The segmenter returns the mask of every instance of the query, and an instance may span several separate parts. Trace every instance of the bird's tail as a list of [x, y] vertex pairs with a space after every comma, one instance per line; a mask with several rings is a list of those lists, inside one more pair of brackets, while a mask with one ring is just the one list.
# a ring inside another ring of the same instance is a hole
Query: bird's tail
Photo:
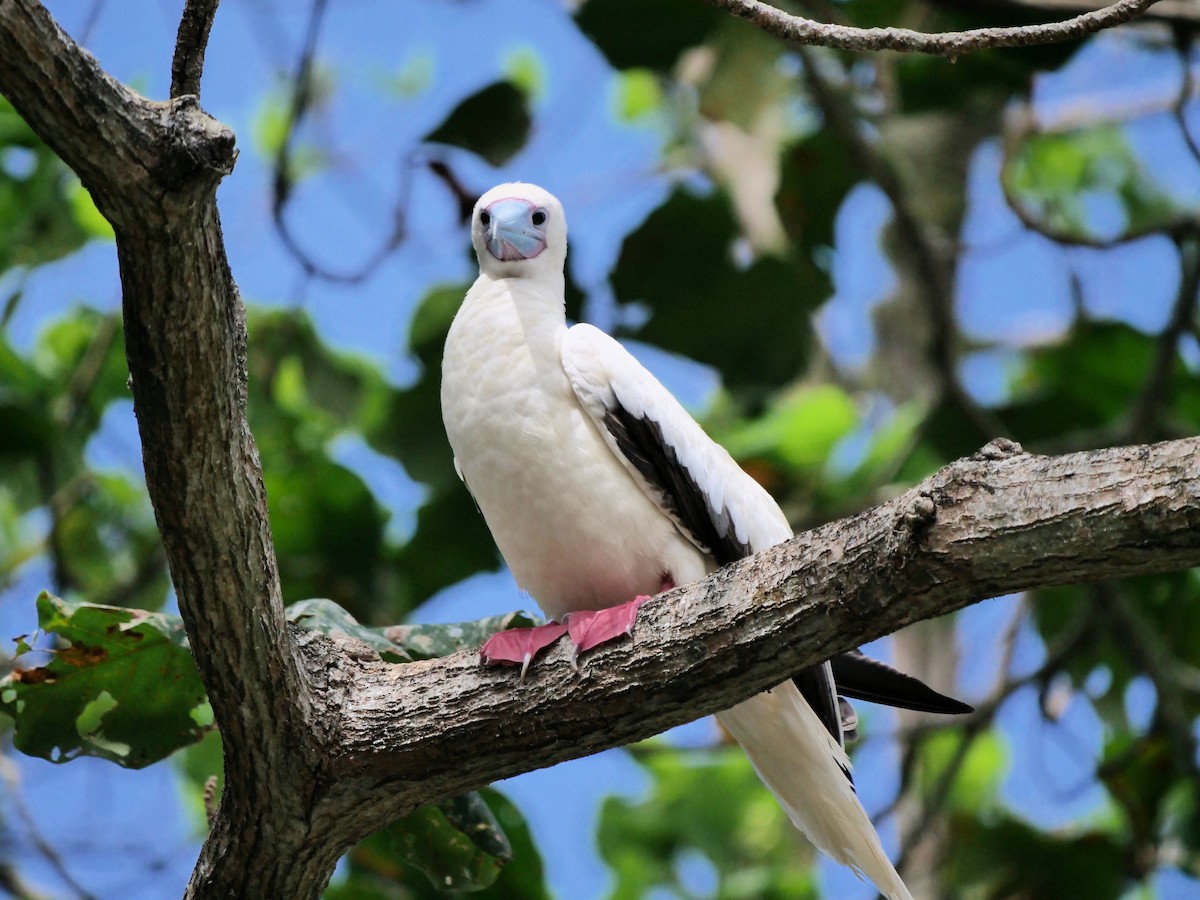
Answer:
[[847, 776], [851, 766], [842, 747], [833, 739], [791, 680], [723, 712], [716, 717], [745, 750], [759, 775], [795, 824], [819, 850], [870, 879], [889, 900], [912, 900], [912, 896], [884, 852], [871, 821], [859, 801]]

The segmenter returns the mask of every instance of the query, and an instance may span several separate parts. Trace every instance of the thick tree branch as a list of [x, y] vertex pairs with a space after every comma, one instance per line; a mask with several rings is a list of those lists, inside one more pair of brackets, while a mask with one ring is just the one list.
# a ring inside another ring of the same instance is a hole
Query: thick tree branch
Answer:
[[710, 3], [752, 23], [771, 35], [800, 45], [817, 45], [852, 51], [888, 50], [926, 53], [954, 59], [967, 53], [984, 49], [1031, 46], [1073, 40], [1130, 21], [1155, 4], [1159, 0], [1122, 0], [1104, 8], [1084, 13], [1060, 22], [1025, 26], [982, 28], [968, 31], [931, 34], [900, 28], [876, 28], [868, 29], [824, 23], [786, 13], [759, 0], [705, 0]]
[[[333, 674], [326, 703], [341, 712], [332, 740], [329, 778], [387, 785], [386, 815], [512, 775], [636, 740], [728, 706], [777, 683], [801, 668], [911, 623], [955, 610], [984, 598], [1045, 586], [1185, 568], [1200, 564], [1200, 438], [1160, 444], [1048, 457], [1023, 454], [1006, 442], [993, 442], [976, 456], [953, 464], [897, 499], [861, 514], [814, 530], [644, 606], [634, 643], [609, 646], [590, 655], [579, 675], [571, 668], [567, 648], [554, 649], [523, 684], [511, 669], [481, 668], [474, 652], [402, 667], [337, 656], [326, 639], [311, 636], [304, 641], [311, 668]], [[382, 824], [366, 809], [360, 827]]]
[[101, 211], [118, 230], [126, 225], [140, 230], [162, 223], [176, 203], [194, 208], [231, 168], [234, 156], [232, 132], [199, 111], [194, 98], [164, 104], [150, 101], [115, 80], [101, 69], [95, 58], [70, 39], [37, 0], [4, 0], [0, 5], [0, 89], [33, 130], [76, 172]]
[[233, 133], [201, 112], [193, 96], [155, 104], [121, 85], [101, 70], [93, 57], [74, 43], [35, 0], [0, 0], [0, 90], [32, 127], [76, 172], [114, 228], [121, 275], [127, 353], [149, 492], [188, 634], [224, 740], [227, 791], [189, 890], [200, 896], [290, 896], [290, 892], [242, 890], [248, 875], [231, 858], [240, 853], [262, 882], [299, 868], [285, 848], [306, 818], [314, 744], [304, 679], [284, 618], [260, 463], [246, 420], [245, 312], [227, 263], [215, 200], [216, 186], [235, 160]]

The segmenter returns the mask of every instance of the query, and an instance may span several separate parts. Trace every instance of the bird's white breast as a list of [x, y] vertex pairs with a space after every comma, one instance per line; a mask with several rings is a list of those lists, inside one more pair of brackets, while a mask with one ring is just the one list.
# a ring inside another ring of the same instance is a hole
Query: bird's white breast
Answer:
[[611, 606], [660, 589], [664, 576], [682, 584], [706, 574], [706, 559], [677, 530], [616, 459], [578, 403], [560, 362], [560, 347], [566, 328], [559, 300], [528, 280], [479, 278], [450, 328], [443, 360], [442, 407], [447, 433], [463, 476], [517, 582], [554, 619], [571, 610]]

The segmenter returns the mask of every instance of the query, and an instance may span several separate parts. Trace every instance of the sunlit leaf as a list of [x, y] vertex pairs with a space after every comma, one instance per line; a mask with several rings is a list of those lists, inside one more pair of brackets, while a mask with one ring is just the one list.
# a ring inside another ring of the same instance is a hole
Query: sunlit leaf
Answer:
[[531, 47], [520, 47], [512, 51], [506, 56], [503, 68], [510, 82], [528, 97], [534, 100], [540, 99], [545, 92], [547, 75], [545, 65], [536, 50]]
[[934, 732], [923, 741], [921, 749], [922, 762], [921, 779], [924, 790], [928, 792], [943, 779], [952, 765], [957, 767], [950, 792], [950, 802], [954, 807], [965, 810], [978, 811], [986, 808], [994, 802], [997, 790], [1006, 772], [1008, 755], [1001, 737], [991, 731], [972, 738], [964, 753], [962, 747], [965, 736], [950, 730]]
[[762, 456], [772, 457], [795, 469], [813, 469], [825, 463], [835, 445], [854, 427], [857, 417], [853, 399], [844, 391], [832, 384], [795, 389], [772, 404], [764, 416], [722, 436], [721, 441], [736, 458]]
[[90, 193], [80, 184], [76, 184], [70, 194], [71, 204], [76, 220], [86, 233], [93, 237], [109, 240], [114, 239], [114, 232], [110, 223], [103, 216], [96, 207]]
[[628, 122], [636, 122], [657, 111], [663, 102], [663, 94], [657, 77], [651, 70], [636, 68], [617, 73], [617, 115], [620, 120]]
[[1029, 135], [1011, 157], [1002, 175], [1012, 192], [1034, 218], [1044, 221], [1048, 228], [1071, 238], [1106, 239], [1167, 229], [1196, 213], [1194, 208], [1165, 193], [1147, 173], [1131, 147], [1125, 128], [1118, 125], [1107, 124], [1071, 132]]

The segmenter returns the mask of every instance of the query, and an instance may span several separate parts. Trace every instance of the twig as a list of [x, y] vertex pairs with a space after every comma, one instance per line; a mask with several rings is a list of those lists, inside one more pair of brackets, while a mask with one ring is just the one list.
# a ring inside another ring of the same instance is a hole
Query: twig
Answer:
[[1187, 125], [1186, 116], [1186, 107], [1194, 92], [1195, 82], [1191, 64], [1192, 33], [1188, 30], [1178, 26], [1174, 34], [1176, 46], [1182, 69], [1180, 89], [1172, 110], [1186, 145], [1194, 158], [1200, 163], [1200, 148]]
[[1054, 23], [1011, 27], [999, 27], [933, 34], [898, 28], [867, 29], [824, 23], [788, 14], [759, 0], [705, 0], [710, 4], [748, 21], [773, 36], [801, 45], [818, 45], [838, 49], [857, 51], [891, 50], [939, 55], [951, 60], [977, 50], [1040, 45], [1078, 39], [1101, 30], [1125, 23], [1140, 15], [1159, 0], [1122, 0], [1109, 6]]
[[[1058, 16], [1094, 12], [1097, 6], [1096, 0], [929, 0], [936, 6], [967, 10], [975, 14], [983, 10], [1031, 11], [1049, 16]], [[1200, 10], [1193, 0], [1162, 0], [1143, 13], [1144, 18], [1167, 22], [1173, 25], [1193, 28], [1200, 25]]]
[[171, 98], [189, 95], [199, 97], [207, 42], [219, 0], [187, 0], [177, 33], [176, 45], [171, 68]]
[[103, 8], [105, 4], [104, 0], [93, 0], [93, 1], [83, 25], [80, 29], [78, 39], [80, 44], [87, 45], [103, 11]]
[[272, 217], [281, 241], [308, 277], [343, 284], [357, 284], [369, 277], [403, 240], [407, 235], [405, 210], [411, 185], [411, 173], [415, 160], [412, 156], [405, 160], [401, 172], [400, 198], [395, 209], [393, 227], [389, 236], [371, 256], [356, 270], [349, 272], [334, 271], [317, 262], [305, 249], [293, 233], [285, 215], [294, 187], [292, 158], [294, 137], [299, 124], [307, 113], [313, 101], [313, 67], [328, 0], [313, 0], [295, 76], [285, 135], [279, 146], [273, 164]]
[[1149, 438], [1155, 430], [1157, 418], [1168, 391], [1172, 373], [1176, 363], [1180, 338], [1191, 329], [1195, 318], [1198, 292], [1200, 288], [1200, 251], [1196, 236], [1176, 241], [1180, 259], [1181, 279], [1170, 320], [1158, 339], [1156, 355], [1148, 377], [1132, 408], [1132, 416], [1122, 440], [1137, 442]]
[[29, 840], [57, 875], [75, 894], [79, 900], [98, 900], [95, 896], [83, 887], [71, 874], [62, 857], [41, 833], [40, 829], [22, 798], [16, 766], [7, 758], [0, 756], [0, 775], [5, 783], [10, 803], [24, 827]]
[[[1111, 249], [1136, 241], [1153, 234], [1165, 234], [1177, 239], [1200, 229], [1200, 219], [1194, 214], [1181, 211], [1171, 220], [1165, 222], [1153, 220], [1128, 228], [1111, 237], [1102, 237], [1056, 224], [1029, 208], [1015, 190], [1009, 173], [1015, 153], [1022, 141], [1034, 134], [1059, 133], [1085, 127], [1082, 123], [1074, 122], [1042, 132], [1036, 127], [1034, 114], [1028, 105], [1011, 112], [1007, 118], [1002, 142], [1003, 156], [1001, 163], [999, 180], [1006, 205], [1024, 227], [1059, 244], [1097, 249]], [[1176, 106], [1174, 102], [1169, 106], [1158, 107], [1168, 111]]]
[[119, 318], [116, 313], [105, 317], [100, 321], [69, 382], [65, 394], [65, 404], [59, 411], [58, 417], [61, 423], [69, 427], [77, 425], [79, 415], [92, 391], [115, 340]]
[[[924, 721], [906, 729], [897, 729], [893, 736], [903, 745], [904, 750], [901, 761], [899, 787], [892, 801], [871, 818], [876, 825], [896, 812], [910, 791], [917, 764], [921, 739], [932, 733], [945, 730], [968, 731], [976, 735], [980, 729], [976, 723], [989, 724], [999, 704], [996, 698], [1006, 698], [1016, 689], [1008, 674], [1010, 670], [1020, 626], [1024, 623], [1027, 603], [1023, 595], [1001, 640], [1003, 651], [1000, 663], [997, 667], [996, 683], [985, 701], [977, 705], [973, 713], [952, 723]], [[957, 772], [963, 761], [957, 755], [947, 767], [947, 772]], [[907, 846], [906, 840], [901, 846]]]
[[36, 461], [39, 488], [49, 513], [50, 525], [46, 543], [51, 562], [51, 573], [56, 593], [67, 592], [75, 586], [76, 580], [68, 560], [63, 534], [63, 519], [71, 507], [62, 501], [61, 494], [57, 488], [54, 459], [51, 453], [40, 453]]

